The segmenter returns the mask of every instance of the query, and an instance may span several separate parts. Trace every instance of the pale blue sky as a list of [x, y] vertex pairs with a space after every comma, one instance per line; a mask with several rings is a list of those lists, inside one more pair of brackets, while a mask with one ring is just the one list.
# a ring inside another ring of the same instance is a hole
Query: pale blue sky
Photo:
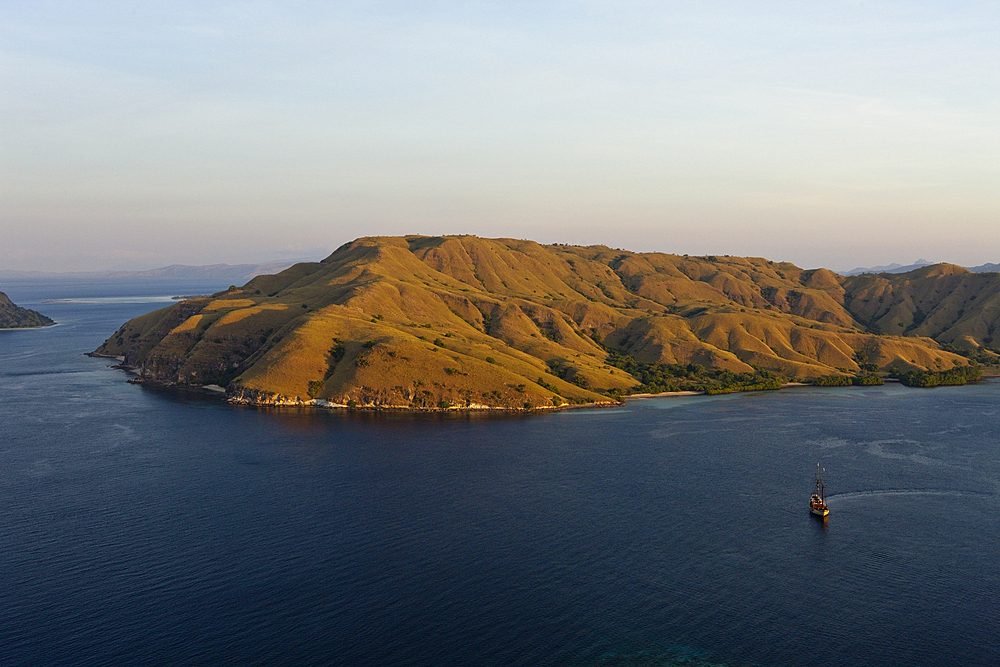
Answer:
[[0, 269], [95, 269], [319, 257], [349, 239], [368, 234], [468, 233], [696, 254], [758, 255], [836, 269], [917, 259], [977, 264], [1000, 259], [1000, 4], [964, 2], [497, 2], [357, 3], [23, 2], [5, 0], [0, 15]]

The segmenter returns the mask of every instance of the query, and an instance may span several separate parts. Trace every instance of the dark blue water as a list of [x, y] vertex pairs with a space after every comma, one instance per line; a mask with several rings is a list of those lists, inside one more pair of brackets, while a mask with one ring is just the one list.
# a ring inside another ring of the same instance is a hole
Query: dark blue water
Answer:
[[[230, 407], [209, 395], [140, 389], [102, 360], [84, 357], [128, 318], [162, 305], [144, 299], [104, 301], [92, 297], [128, 294], [130, 288], [22, 284], [0, 286], [17, 302], [52, 316], [60, 327], [0, 334], [0, 665], [157, 665], [162, 664], [635, 666], [685, 664], [838, 666], [842, 665], [1000, 665], [996, 628], [1000, 610], [1000, 383], [922, 391], [898, 387], [782, 390], [774, 393], [636, 401], [621, 409], [571, 411], [525, 418], [446, 417], [262, 411]], [[816, 461], [827, 467], [831, 514], [825, 524], [806, 512]], [[198, 285], [145, 290], [147, 296], [199, 292]], [[42, 304], [45, 299], [80, 297], [78, 302]]]

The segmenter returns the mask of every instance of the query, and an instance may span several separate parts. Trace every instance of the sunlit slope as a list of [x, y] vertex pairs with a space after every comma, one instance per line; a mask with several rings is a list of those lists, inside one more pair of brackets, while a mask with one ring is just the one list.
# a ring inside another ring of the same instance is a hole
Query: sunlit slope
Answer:
[[993, 346], [1000, 320], [1000, 273], [974, 273], [956, 265], [938, 264], [902, 274], [866, 274], [845, 278], [845, 284], [849, 291], [845, 304], [855, 317], [873, 331], [881, 333], [928, 336], [944, 343], [950, 343], [964, 349], [973, 349], [983, 346]]
[[550, 407], [566, 403], [610, 401], [609, 392], [630, 390], [638, 381], [604, 362], [612, 350], [649, 362], [690, 363], [745, 372], [757, 367], [800, 379], [857, 371], [859, 361], [900, 369], [943, 369], [967, 363], [927, 338], [870, 335], [848, 310], [844, 278], [823, 269], [811, 271], [758, 258], [700, 257], [632, 253], [603, 247], [543, 246], [530, 241], [460, 237], [372, 237], [346, 244], [321, 263], [300, 264], [273, 276], [259, 276], [240, 288], [208, 298], [190, 300], [127, 322], [97, 352], [126, 358], [124, 364], [148, 381], [167, 384], [224, 384], [234, 400], [263, 403], [324, 401], [336, 405], [412, 407]]

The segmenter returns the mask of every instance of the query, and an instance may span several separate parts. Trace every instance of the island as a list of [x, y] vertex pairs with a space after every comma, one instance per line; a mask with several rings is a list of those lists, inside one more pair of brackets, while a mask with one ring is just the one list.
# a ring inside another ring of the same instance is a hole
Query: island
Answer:
[[302, 263], [208, 297], [192, 298], [128, 321], [92, 354], [116, 358], [137, 382], [168, 386], [218, 386], [230, 402], [255, 405], [418, 410], [540, 410], [576, 405], [610, 405], [636, 393], [703, 391], [709, 393], [774, 389], [790, 381], [823, 384], [877, 384], [885, 375], [974, 379], [977, 362], [998, 359], [990, 347], [1000, 305], [1000, 274], [976, 274], [949, 264], [935, 265], [904, 274], [868, 274], [846, 277], [822, 268], [809, 270], [761, 258], [641, 253], [601, 246], [543, 245], [532, 241], [461, 236], [364, 237], [343, 245], [321, 262]]
[[0, 330], [9, 329], [21, 329], [47, 327], [56, 324], [52, 319], [36, 311], [20, 307], [14, 304], [5, 293], [0, 292]]

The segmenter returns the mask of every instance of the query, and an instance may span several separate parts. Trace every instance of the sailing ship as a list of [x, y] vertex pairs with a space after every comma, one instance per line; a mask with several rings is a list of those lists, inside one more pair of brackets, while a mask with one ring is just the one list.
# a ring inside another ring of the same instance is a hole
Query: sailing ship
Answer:
[[825, 485], [823, 477], [825, 474], [825, 468], [821, 470], [820, 465], [817, 463], [816, 479], [816, 483], [814, 492], [811, 496], [809, 503], [811, 513], [818, 516], [824, 517], [829, 514], [829, 510], [825, 501]]

